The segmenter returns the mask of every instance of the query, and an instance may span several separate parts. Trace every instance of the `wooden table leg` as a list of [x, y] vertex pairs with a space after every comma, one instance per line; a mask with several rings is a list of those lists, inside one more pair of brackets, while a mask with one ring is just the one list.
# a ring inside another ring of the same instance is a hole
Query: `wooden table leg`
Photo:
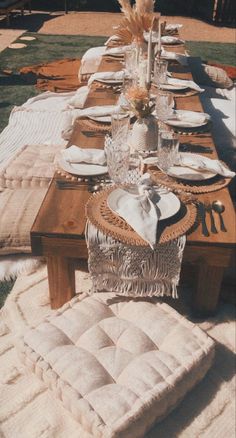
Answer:
[[218, 302], [224, 271], [223, 267], [216, 266], [211, 266], [206, 263], [201, 263], [199, 267], [196, 289], [193, 296], [192, 307], [194, 314], [201, 316], [213, 315], [216, 310]]
[[56, 309], [62, 306], [66, 302], [70, 300], [75, 294], [75, 272], [74, 268], [73, 259], [64, 257], [56, 256], [48, 256], [47, 259], [48, 281], [49, 283], [49, 291], [51, 306], [52, 309]]

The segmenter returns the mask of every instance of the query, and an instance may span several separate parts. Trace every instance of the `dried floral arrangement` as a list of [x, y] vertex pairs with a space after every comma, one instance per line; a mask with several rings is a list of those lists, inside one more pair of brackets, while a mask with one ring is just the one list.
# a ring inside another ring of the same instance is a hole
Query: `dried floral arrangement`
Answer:
[[[116, 31], [116, 35], [121, 39], [123, 43], [128, 44], [134, 40], [140, 43], [144, 41], [143, 32], [149, 30], [152, 24], [154, 16], [154, 0], [137, 0], [132, 8], [129, 0], [118, 0], [121, 7], [121, 11], [124, 13], [124, 17], [121, 23]], [[157, 31], [158, 25], [158, 14], [155, 14], [156, 19], [155, 21], [156, 29], [152, 29]]]
[[125, 96], [129, 103], [131, 112], [134, 112], [137, 118], [144, 118], [150, 115], [152, 112], [155, 106], [155, 104], [151, 103], [149, 96], [148, 89], [137, 86], [134, 86], [129, 88]]

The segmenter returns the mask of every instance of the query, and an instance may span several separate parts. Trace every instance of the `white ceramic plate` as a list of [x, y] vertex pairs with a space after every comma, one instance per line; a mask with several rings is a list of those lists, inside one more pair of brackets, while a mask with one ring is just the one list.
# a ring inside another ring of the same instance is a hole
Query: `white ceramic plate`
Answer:
[[177, 85], [171, 84], [165, 83], [167, 84], [160, 84], [160, 88], [163, 90], [167, 90], [171, 91], [174, 90], [172, 91], [184, 90], [188, 88], [186, 85], [181, 85], [175, 84]]
[[99, 122], [107, 123], [111, 123], [111, 116], [89, 116], [88, 118], [94, 121]]
[[[175, 215], [179, 210], [181, 205], [179, 199], [171, 192], [165, 192], [167, 193], [160, 192], [160, 198], [157, 203], [157, 206], [160, 211], [160, 215], [159, 220], [167, 219]], [[121, 203], [124, 196], [124, 191], [118, 188], [111, 192], [107, 199], [107, 204], [110, 209], [115, 213]], [[157, 194], [158, 196], [158, 189]]]
[[176, 37], [170, 36], [165, 36], [161, 37], [161, 43], [164, 45], [176, 45], [183, 44], [184, 42], [184, 41]]
[[[203, 171], [184, 166], [179, 166], [178, 165], [170, 167], [166, 173], [171, 176], [179, 179], [197, 181], [201, 181], [206, 180], [212, 178], [217, 175], [216, 174], [216, 173], [209, 171]], [[195, 154], [196, 156], [197, 158], [197, 154], [196, 154], [186, 152], [179, 155], [182, 155], [191, 156], [191, 158], [194, 158]]]
[[182, 166], [174, 166], [170, 168], [169, 168], [167, 172], [168, 175], [179, 179], [188, 180], [198, 181], [205, 180], [212, 178], [217, 174], [213, 173], [207, 171], [203, 172], [193, 169]]
[[96, 79], [96, 81], [101, 83], [108, 84], [122, 84], [123, 82], [123, 80], [121, 79]]
[[[194, 112], [185, 110], [175, 110], [175, 112], [179, 117], [179, 119], [169, 119], [165, 121], [165, 123], [171, 126], [185, 128], [194, 128], [204, 126], [209, 122], [210, 118], [210, 116], [209, 115], [205, 113], [201, 113], [201, 115], [204, 115], [205, 119], [203, 122], [200, 122], [196, 121], [196, 122], [189, 120], [191, 121], [186, 120], [186, 116], [188, 112], [191, 117], [191, 114], [194, 115]], [[184, 115], [185, 119], [183, 120], [181, 120], [181, 115]]]
[[108, 172], [108, 170], [107, 166], [103, 166], [99, 165], [82, 163], [70, 163], [65, 160], [61, 157], [58, 161], [58, 165], [65, 171], [75, 175], [82, 176], [95, 176], [102, 175]]

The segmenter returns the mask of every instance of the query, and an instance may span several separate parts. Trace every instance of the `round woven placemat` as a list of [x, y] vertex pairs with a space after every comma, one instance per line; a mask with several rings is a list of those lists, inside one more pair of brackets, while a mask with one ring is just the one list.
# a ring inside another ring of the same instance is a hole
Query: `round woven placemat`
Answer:
[[194, 181], [193, 183], [189, 183], [189, 181], [178, 180], [178, 179], [168, 176], [170, 175], [165, 174], [154, 166], [148, 166], [148, 172], [150, 172], [152, 179], [155, 184], [159, 184], [169, 188], [173, 190], [190, 192], [196, 194], [213, 192], [221, 189], [227, 186], [231, 180], [230, 178], [226, 178], [218, 175], [208, 180], [202, 181]]
[[[89, 221], [98, 229], [104, 233], [121, 242], [128, 245], [143, 246], [148, 246], [148, 243], [143, 240], [127, 223], [126, 221], [110, 210], [107, 204], [108, 195], [117, 187], [113, 187], [102, 191], [92, 195], [86, 205], [86, 215]], [[157, 233], [157, 243], [165, 243], [178, 237], [186, 233], [193, 225], [196, 219], [197, 210], [195, 205], [191, 203], [185, 204], [181, 203], [181, 207], [178, 213], [166, 220], [159, 221]]]
[[167, 125], [177, 133], [181, 135], [193, 135], [207, 133], [211, 130], [212, 123], [210, 120], [209, 122], [202, 126], [194, 128], [185, 128], [174, 126], [172, 126], [171, 124]]
[[98, 132], [110, 133], [111, 131], [111, 124], [109, 123], [104, 123], [98, 122], [88, 119], [80, 119], [80, 125], [82, 129], [87, 130]]

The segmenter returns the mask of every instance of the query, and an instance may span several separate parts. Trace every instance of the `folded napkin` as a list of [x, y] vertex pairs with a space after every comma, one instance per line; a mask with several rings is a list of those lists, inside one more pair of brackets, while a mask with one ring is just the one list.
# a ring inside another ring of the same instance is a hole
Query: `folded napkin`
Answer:
[[121, 55], [125, 53], [125, 51], [131, 46], [122, 46], [111, 48], [108, 49], [105, 45], [103, 46], [91, 48], [90, 49], [86, 51], [81, 60], [81, 66], [79, 72], [80, 79], [83, 75], [89, 75], [94, 73], [97, 71], [103, 55], [112, 55], [110, 56]]
[[180, 54], [173, 52], [167, 51], [162, 48], [161, 55], [162, 58], [169, 60], [175, 60], [181, 64], [181, 65], [186, 66], [188, 65], [188, 56], [181, 54]]
[[174, 121], [176, 125], [182, 126], [184, 123], [185, 127], [187, 126], [192, 127], [196, 125], [196, 124], [200, 125], [205, 123], [205, 122], [210, 120], [210, 116], [208, 114], [204, 113], [197, 112], [184, 110], [175, 110], [168, 118], [166, 121]]
[[131, 45], [124, 45], [126, 46], [121, 46], [109, 48], [108, 47], [103, 55], [109, 55], [114, 56], [118, 55], [116, 56], [123, 55], [126, 51], [126, 50], [130, 49]]
[[168, 77], [167, 80], [167, 84], [173, 85], [173, 86], [177, 85], [176, 86], [180, 85], [181, 86], [185, 86], [188, 88], [190, 88], [199, 92], [203, 92], [204, 90], [204, 89], [199, 87], [194, 81], [189, 80], [185, 80], [181, 79], [173, 78]]
[[177, 24], [178, 23], [174, 24], [167, 24], [165, 27], [166, 30], [171, 30], [169, 31], [173, 30], [177, 30], [183, 27], [183, 25], [181, 24]]
[[74, 119], [84, 117], [97, 117], [108, 116], [120, 111], [120, 106], [118, 105], [108, 105], [106, 106], [96, 106], [83, 109], [74, 110]]
[[92, 74], [88, 81], [88, 86], [90, 86], [91, 85], [93, 81], [106, 81], [110, 82], [115, 81], [115, 82], [120, 81], [118, 82], [122, 83], [125, 75], [125, 73], [122, 69], [121, 71], [111, 72], [113, 71], [103, 72], [99, 72]]
[[102, 57], [106, 50], [106, 46], [101, 46], [99, 47], [94, 47], [87, 50], [83, 56], [81, 60], [81, 66], [79, 72], [79, 76], [92, 74], [92, 73], [96, 72], [101, 61]]
[[83, 109], [85, 103], [88, 96], [89, 91], [90, 91], [88, 86], [83, 86], [78, 89], [75, 94], [69, 101], [68, 103], [70, 107]]
[[122, 197], [121, 202], [117, 203], [117, 207], [114, 211], [121, 217], [147, 242], [148, 242], [152, 249], [156, 243], [156, 237], [159, 213], [155, 203], [151, 201], [153, 197], [156, 193], [152, 187], [144, 185], [139, 185], [141, 186], [137, 186], [137, 192], [133, 193], [122, 189], [117, 189]]
[[207, 157], [195, 154], [180, 153], [178, 158], [178, 162], [177, 165], [191, 168], [196, 170], [203, 171], [208, 171], [229, 178], [231, 178], [235, 176], [235, 172], [230, 171], [223, 163], [218, 160], [214, 160]]
[[96, 149], [83, 149], [77, 146], [73, 145], [66, 149], [63, 149], [61, 152], [62, 157], [68, 162], [73, 163], [86, 163], [91, 164], [102, 165], [101, 166], [106, 164], [106, 160], [104, 150]]
[[177, 44], [181, 43], [181, 44], [185, 42], [183, 40], [178, 38], [179, 37], [169, 36], [162, 36], [161, 39], [161, 43], [164, 44]]

